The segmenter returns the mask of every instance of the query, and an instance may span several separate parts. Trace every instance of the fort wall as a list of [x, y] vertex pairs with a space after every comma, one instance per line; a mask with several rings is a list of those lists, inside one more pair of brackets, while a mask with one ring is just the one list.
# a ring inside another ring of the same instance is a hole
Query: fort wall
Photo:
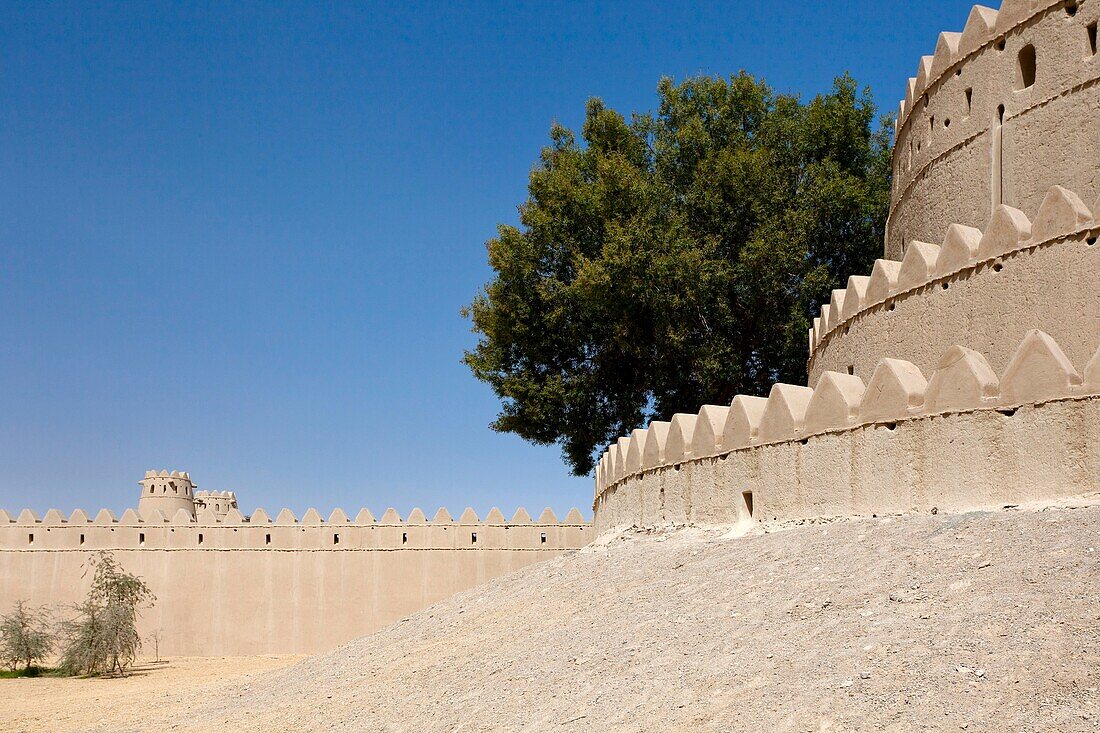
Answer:
[[901, 260], [910, 241], [940, 242], [952, 222], [980, 228], [998, 204], [1006, 204], [1025, 211], [1036, 211], [1050, 186], [1059, 184], [1076, 191], [1090, 202], [1100, 195], [1100, 128], [1094, 121], [1100, 106], [1100, 57], [1097, 53], [1097, 22], [1100, 18], [1100, 5], [1091, 2], [1038, 0], [1006, 0], [998, 11], [976, 5], [961, 33], [941, 33], [934, 55], [923, 57], [900, 105], [893, 157], [893, 193], [886, 238], [885, 257]]
[[365, 509], [352, 521], [339, 509], [326, 520], [311, 509], [299, 520], [286, 509], [272, 519], [261, 509], [246, 519], [233, 509], [221, 520], [210, 510], [200, 511], [196, 521], [181, 510], [169, 521], [156, 512], [143, 519], [130, 509], [118, 520], [104, 509], [92, 520], [80, 509], [67, 518], [53, 509], [40, 519], [27, 509], [14, 518], [0, 510], [0, 608], [7, 608], [17, 599], [61, 609], [82, 599], [90, 579], [83, 577], [83, 565], [94, 550], [111, 550], [126, 570], [144, 578], [158, 598], [155, 606], [142, 613], [139, 629], [144, 637], [159, 629], [162, 655], [241, 655], [265, 653], [317, 653], [371, 632], [450, 595], [525, 566], [582, 546], [590, 540], [591, 527], [574, 508], [561, 522], [548, 509], [535, 521], [521, 508], [509, 521], [496, 509], [482, 521], [469, 509], [456, 522], [442, 509], [430, 522], [419, 509], [403, 520], [391, 508], [378, 522]]
[[[809, 333], [808, 381], [813, 384], [827, 371], [849, 372], [868, 380], [883, 354], [912, 362], [929, 373], [948, 346], [962, 342], [982, 353], [997, 372], [1006, 368], [1018, 343], [1031, 328], [1047, 331], [1075, 363], [1087, 358], [1095, 347], [1100, 319], [1100, 256], [1100, 222], [1075, 193], [1055, 185], [1034, 212], [1034, 223], [1021, 211], [1001, 205], [982, 230], [953, 224], [940, 244], [914, 243], [902, 261], [879, 260], [870, 274], [849, 278], [847, 289], [835, 291]], [[1100, 201], [1092, 208], [1100, 212]]]
[[738, 396], [729, 407], [704, 406], [697, 415], [678, 415], [679, 429], [634, 431], [601, 457], [595, 502], [597, 534], [623, 526], [684, 522], [728, 524], [757, 519], [782, 520], [991, 507], [1100, 491], [1100, 350], [1076, 367], [1047, 333], [1029, 331], [999, 378], [980, 353], [960, 346], [950, 347], [927, 378], [912, 362], [883, 358], [866, 384], [857, 376], [827, 371], [814, 388], [776, 384], [767, 399]]

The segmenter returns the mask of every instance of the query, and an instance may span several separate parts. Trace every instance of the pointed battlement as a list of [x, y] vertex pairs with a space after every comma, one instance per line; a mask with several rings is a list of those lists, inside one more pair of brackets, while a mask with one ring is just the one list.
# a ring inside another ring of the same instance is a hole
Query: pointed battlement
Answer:
[[[1009, 364], [1000, 379], [981, 352], [957, 344], [946, 350], [927, 379], [916, 365], [900, 359], [881, 359], [867, 384], [857, 375], [825, 371], [814, 388], [776, 383], [767, 398], [737, 395], [729, 407], [705, 406], [689, 421], [684, 417], [675, 423], [710, 426], [707, 435], [716, 436], [719, 416], [725, 419], [720, 441], [711, 436], [705, 444], [687, 443], [673, 429], [634, 431], [632, 442], [640, 435], [653, 446], [650, 453], [661, 458], [659, 462], [626, 467], [624, 473], [600, 473], [596, 499], [627, 479], [650, 474], [671, 466], [778, 445], [805, 445], [813, 439], [883, 424], [893, 426], [903, 422], [981, 411], [1000, 412], [1053, 402], [1095, 402], [1100, 395], [1100, 347], [1093, 350], [1088, 363], [1076, 368], [1056, 341], [1046, 332], [1031, 330], [1017, 346]], [[618, 443], [599, 459], [605, 466], [622, 447]]]
[[1060, 186], [1050, 187], [1031, 219], [1021, 210], [1000, 204], [981, 230], [961, 224], [950, 225], [940, 246], [913, 241], [903, 261], [877, 260], [865, 283], [852, 277], [841, 299], [836, 290], [810, 331], [809, 378], [815, 382], [825, 371], [850, 372], [867, 379], [883, 353], [915, 363], [929, 372], [948, 345], [966, 342], [976, 329], [985, 334], [980, 350], [996, 371], [1003, 371], [1017, 344], [1029, 330], [1038, 328], [1049, 332], [1073, 360], [1090, 352], [1100, 309], [1095, 294], [1100, 287], [1100, 249], [1094, 245], [1100, 233], [1100, 217], [1074, 192]]
[[893, 156], [893, 192], [885, 243], [886, 256], [901, 262], [911, 241], [940, 242], [952, 222], [979, 228], [1001, 204], [1025, 211], [1036, 211], [1048, 189], [1057, 183], [1077, 192], [1089, 203], [1100, 193], [1100, 182], [1094, 163], [1100, 156], [1100, 139], [1086, 133], [1094, 127], [1093, 111], [1100, 100], [1096, 31], [1100, 9], [1091, 3], [1060, 0], [1005, 0], [999, 11], [978, 5], [972, 9], [961, 32], [942, 32], [936, 40], [934, 54], [917, 60], [915, 76], [907, 80], [896, 123]]

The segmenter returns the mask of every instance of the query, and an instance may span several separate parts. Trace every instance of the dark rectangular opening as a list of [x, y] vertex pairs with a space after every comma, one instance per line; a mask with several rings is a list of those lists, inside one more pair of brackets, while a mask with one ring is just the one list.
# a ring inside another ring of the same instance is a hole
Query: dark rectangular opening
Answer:
[[271, 543], [271, 534], [265, 534], [265, 545], [270, 545]]
[[854, 365], [848, 365], [847, 368], [847, 373], [850, 375], [854, 375]]
[[1020, 89], [1025, 89], [1034, 85], [1036, 77], [1037, 64], [1036, 51], [1034, 45], [1028, 44], [1021, 49], [1018, 55], [1018, 83]]
[[145, 534], [143, 533], [139, 533], [139, 545], [144, 545], [145, 543]]
[[966, 108], [966, 112], [969, 116], [972, 108], [972, 103], [973, 89], [969, 88], [965, 92]]
[[85, 544], [85, 535], [80, 533], [79, 538], [79, 544], [81, 545]]
[[338, 545], [340, 541], [340, 537], [338, 533], [334, 533], [333, 538], [333, 543], [334, 545]]
[[753, 516], [754, 509], [753, 504], [753, 495], [751, 490], [742, 492], [743, 499], [747, 513], [750, 518]]
[[546, 544], [547, 540], [547, 536], [546, 533], [541, 533], [541, 544]]
[[408, 534], [406, 533], [402, 533], [402, 544], [407, 544], [408, 540]]
[[202, 545], [204, 541], [204, 537], [202, 533], [198, 533], [198, 544]]
[[471, 544], [476, 544], [478, 540], [477, 533], [472, 531], [471, 536]]
[[1095, 56], [1097, 52], [1097, 22], [1093, 22], [1087, 26], [1087, 31], [1090, 54]]
[[28, 544], [33, 544], [34, 540], [34, 534], [29, 532], [28, 537]]

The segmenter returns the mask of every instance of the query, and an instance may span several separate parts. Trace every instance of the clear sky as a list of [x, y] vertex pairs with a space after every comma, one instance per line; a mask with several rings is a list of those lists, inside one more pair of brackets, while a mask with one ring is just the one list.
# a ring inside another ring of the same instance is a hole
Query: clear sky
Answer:
[[35, 2], [0, 3], [0, 508], [116, 509], [132, 505], [145, 469], [187, 469], [201, 488], [237, 490], [245, 512], [257, 506], [382, 511], [465, 507], [565, 511], [574, 504], [590, 515], [592, 480], [570, 478], [555, 447], [540, 447], [488, 430], [498, 402], [459, 362], [474, 338], [458, 311], [489, 277], [484, 246], [498, 222], [515, 222], [530, 169], [554, 119], [578, 127], [586, 98], [597, 95], [622, 112], [652, 108], [658, 77], [749, 70], [779, 89], [812, 97], [846, 69], [871, 88], [881, 109], [892, 113], [921, 54], [932, 54], [940, 30], [961, 30], [971, 5], [963, 2], [671, 2], [131, 3]]

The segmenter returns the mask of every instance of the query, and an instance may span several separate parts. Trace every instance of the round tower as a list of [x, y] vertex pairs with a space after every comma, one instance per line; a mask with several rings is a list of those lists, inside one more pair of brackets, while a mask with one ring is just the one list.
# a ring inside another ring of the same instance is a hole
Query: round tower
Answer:
[[194, 486], [187, 472], [161, 470], [160, 472], [149, 470], [139, 483], [142, 487], [138, 507], [138, 514], [143, 517], [155, 510], [159, 510], [166, 519], [171, 519], [181, 508], [193, 518], [195, 517]]
[[194, 503], [196, 513], [208, 508], [218, 520], [223, 519], [230, 510], [239, 508], [235, 492], [229, 491], [201, 491], [194, 494]]

